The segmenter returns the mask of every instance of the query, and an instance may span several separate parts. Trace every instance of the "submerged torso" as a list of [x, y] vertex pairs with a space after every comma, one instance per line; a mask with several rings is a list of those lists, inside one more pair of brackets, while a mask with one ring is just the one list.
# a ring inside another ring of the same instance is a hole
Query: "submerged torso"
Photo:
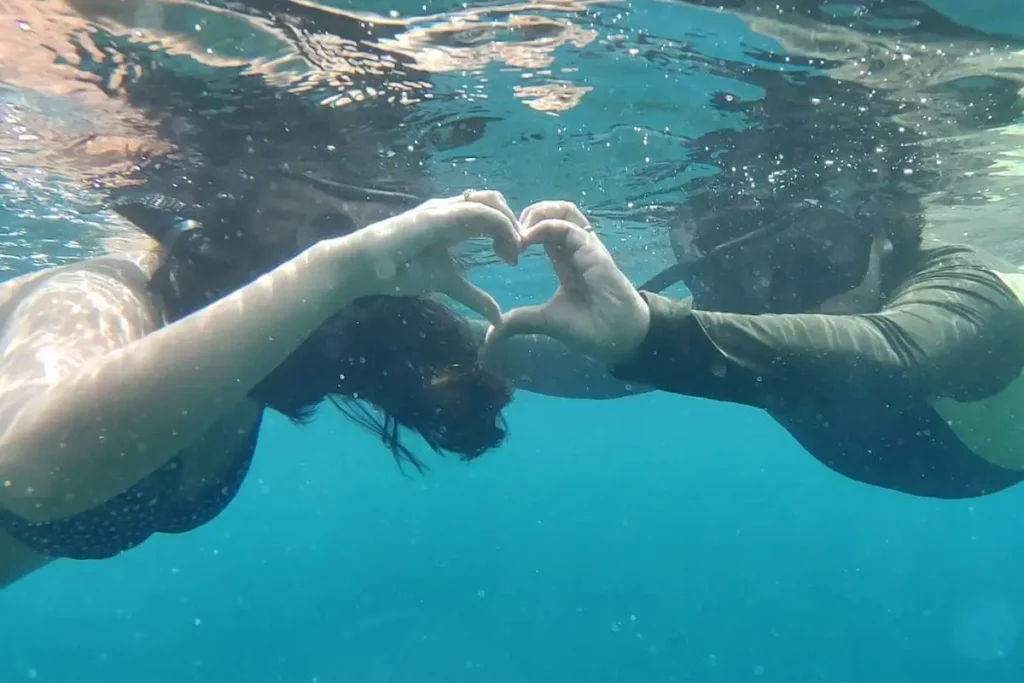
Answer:
[[1024, 384], [1024, 286], [1015, 269], [967, 246], [929, 245], [905, 254], [892, 266], [879, 310], [854, 314], [745, 314], [700, 310], [691, 303], [645, 293], [652, 317], [647, 337], [631, 359], [613, 369], [616, 376], [677, 393], [764, 408], [824, 465], [857, 481], [916, 495], [943, 498], [964, 498], [998, 491], [1024, 480]]
[[[1024, 274], [990, 256], [966, 250], [955, 256], [975, 265], [975, 279], [986, 269], [992, 282], [1000, 282], [1017, 296], [1019, 311], [1007, 315], [1006, 325], [985, 325], [983, 334], [1008, 336], [1004, 344], [977, 344], [977, 352], [968, 364], [949, 363], [940, 352], [932, 359], [949, 377], [949, 385], [991, 386], [988, 390], [971, 389], [961, 396], [933, 398], [922, 396], [912, 402], [891, 394], [886, 387], [863, 381], [842, 386], [806, 386], [771, 411], [816, 458], [831, 468], [857, 480], [920, 495], [945, 498], [973, 497], [1001, 490], [1024, 480], [1024, 353], [1024, 328], [1019, 321], [1024, 315]], [[980, 299], [977, 287], [956, 287], [956, 275], [947, 278], [936, 269], [936, 286], [948, 289], [948, 306], [967, 316]], [[893, 347], [912, 344], [894, 332]], [[967, 278], [972, 274], [962, 267], [958, 277]], [[960, 344], [964, 341], [951, 338], [949, 344]]]
[[[66, 519], [43, 523], [29, 523], [0, 509], [0, 586], [44, 564], [46, 556], [88, 559], [108, 557], [138, 545], [156, 533], [179, 533], [193, 529], [215, 518], [234, 498], [249, 468], [263, 411], [259, 403], [247, 399], [228, 413], [198, 441], [132, 487], [98, 507]], [[157, 262], [153, 254], [140, 254], [101, 258], [65, 267], [93, 272], [109, 277], [111, 273], [134, 288], [144, 287]], [[0, 334], [21, 301], [36, 287], [43, 285], [49, 276], [60, 268], [19, 277], [0, 286]], [[150, 330], [163, 325], [159, 307], [147, 294], [138, 299], [147, 302], [146, 310], [131, 311], [132, 316], [142, 316]]]

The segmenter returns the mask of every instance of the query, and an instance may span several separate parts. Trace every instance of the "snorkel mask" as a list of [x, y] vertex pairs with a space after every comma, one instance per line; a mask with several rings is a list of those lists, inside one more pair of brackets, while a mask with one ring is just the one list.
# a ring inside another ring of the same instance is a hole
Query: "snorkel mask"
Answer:
[[[700, 222], [686, 215], [669, 234], [677, 262], [640, 287], [657, 293], [680, 281], [691, 290], [695, 306], [707, 310], [748, 314], [821, 312], [848, 313], [875, 311], [881, 307], [883, 262], [893, 247], [867, 204], [852, 215], [829, 204], [807, 199], [768, 208], [756, 199], [742, 208], [729, 210], [728, 214], [714, 214]], [[706, 250], [700, 249], [700, 240], [709, 241], [719, 230], [739, 227], [725, 234], [737, 235]]]

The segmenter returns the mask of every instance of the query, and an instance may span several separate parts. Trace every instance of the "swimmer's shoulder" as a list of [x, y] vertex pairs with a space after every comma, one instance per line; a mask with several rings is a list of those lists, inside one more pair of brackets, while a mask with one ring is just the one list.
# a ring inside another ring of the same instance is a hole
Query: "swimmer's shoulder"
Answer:
[[981, 267], [998, 273], [1017, 272], [1023, 272], [1020, 267], [1012, 264], [1004, 258], [982, 248], [971, 245], [933, 240], [929, 240], [923, 244], [920, 251], [923, 261], [934, 264], [958, 266], [963, 265]]
[[73, 277], [76, 283], [75, 290], [95, 288], [96, 292], [109, 291], [110, 282], [115, 282], [137, 296], [145, 296], [149, 281], [160, 262], [160, 254], [151, 249], [143, 251], [112, 253], [16, 276], [0, 283], [0, 328], [6, 323], [12, 313], [27, 296], [50, 283], [59, 288], [57, 280]]
[[1008, 260], [983, 249], [969, 245], [946, 243], [936, 241], [927, 243], [922, 248], [922, 270], [945, 275], [950, 279], [960, 277], [975, 280], [982, 277], [1000, 285], [1011, 291], [1024, 307], [1024, 269]]

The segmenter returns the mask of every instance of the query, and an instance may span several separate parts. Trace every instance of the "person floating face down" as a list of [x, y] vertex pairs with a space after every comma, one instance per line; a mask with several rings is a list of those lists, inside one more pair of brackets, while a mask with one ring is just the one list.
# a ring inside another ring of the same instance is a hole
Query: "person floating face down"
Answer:
[[113, 198], [110, 205], [154, 238], [144, 254], [117, 253], [9, 280], [0, 288], [0, 482], [0, 587], [56, 558], [103, 559], [135, 547], [156, 533], [182, 533], [212, 520], [231, 502], [247, 473], [266, 407], [304, 423], [324, 399], [378, 433], [399, 462], [422, 466], [400, 437], [404, 429], [418, 433], [432, 449], [470, 460], [499, 445], [506, 435], [502, 412], [512, 396], [510, 386], [478, 363], [479, 343], [466, 320], [428, 294], [445, 293], [495, 322], [500, 314], [496, 302], [464, 278], [446, 248], [477, 235], [493, 238], [499, 255], [514, 263], [519, 245], [516, 218], [498, 193], [478, 192], [424, 202], [400, 192], [347, 185], [269, 168], [244, 193], [200, 206], [167, 196], [127, 194]]
[[[524, 245], [544, 244], [562, 285], [548, 304], [507, 311], [500, 326], [489, 331], [485, 354], [491, 356], [517, 334], [544, 334], [605, 363], [615, 377], [664, 391], [763, 408], [825, 466], [857, 481], [924, 497], [965, 498], [997, 492], [1024, 480], [1024, 273], [970, 247], [923, 243], [920, 215], [914, 199], [878, 196], [853, 217], [828, 204], [809, 201], [773, 205], [768, 200], [730, 209], [673, 236], [679, 263], [637, 290], [620, 271], [583, 214], [572, 203], [550, 202], [532, 206], [521, 217]], [[693, 297], [675, 301], [656, 292], [684, 280]]]

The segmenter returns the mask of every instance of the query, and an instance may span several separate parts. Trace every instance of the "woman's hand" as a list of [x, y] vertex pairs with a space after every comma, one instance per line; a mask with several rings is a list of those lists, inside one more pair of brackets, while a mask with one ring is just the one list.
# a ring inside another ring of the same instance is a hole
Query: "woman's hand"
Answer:
[[547, 303], [514, 309], [503, 316], [499, 324], [489, 328], [483, 351], [484, 363], [495, 352], [498, 345], [515, 335], [540, 334], [554, 338], [572, 349], [611, 364], [627, 358], [645, 338], [650, 322], [650, 312], [646, 303], [623, 273], [616, 266], [610, 254], [577, 207], [570, 202], [542, 202], [528, 207], [520, 217], [523, 248], [536, 244], [543, 244], [560, 283], [558, 290]]
[[492, 296], [468, 281], [449, 251], [451, 247], [474, 237], [491, 237], [495, 253], [510, 266], [516, 264], [521, 247], [518, 221], [501, 194], [493, 191], [468, 191], [457, 197], [430, 200], [413, 209], [370, 226], [338, 241], [344, 248], [346, 263], [357, 264], [358, 288], [362, 295], [384, 295], [417, 296], [435, 292], [442, 293], [474, 310], [493, 324], [500, 324], [502, 312]]

